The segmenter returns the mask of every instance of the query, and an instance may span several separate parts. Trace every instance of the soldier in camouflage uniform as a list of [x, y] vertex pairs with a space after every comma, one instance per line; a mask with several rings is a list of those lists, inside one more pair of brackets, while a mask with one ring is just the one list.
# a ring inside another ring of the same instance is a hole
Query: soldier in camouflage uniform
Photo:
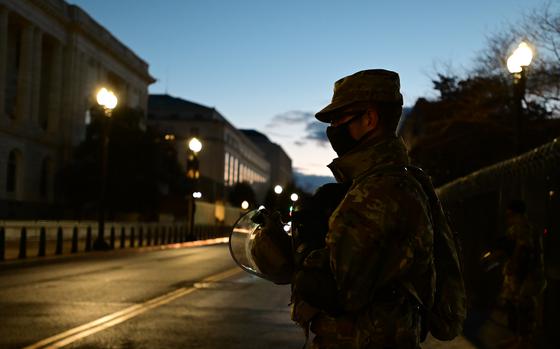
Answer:
[[[390, 71], [378, 69], [359, 72], [336, 81], [332, 103], [316, 114], [316, 119], [329, 124], [327, 135], [332, 146], [339, 156], [329, 166], [338, 182], [350, 183], [350, 189], [330, 218], [325, 248], [313, 251], [305, 260], [304, 269], [296, 274], [293, 283], [294, 300], [292, 313], [293, 319], [305, 326], [310, 323], [310, 330], [315, 333], [313, 348], [320, 349], [363, 348], [391, 348], [418, 349], [421, 336], [420, 304], [429, 308], [434, 299], [435, 279], [433, 252], [433, 230], [430, 218], [428, 198], [415, 178], [406, 168], [410, 161], [403, 141], [394, 134], [402, 109], [402, 98], [398, 74]], [[331, 291], [332, 297], [323, 297]], [[332, 283], [334, 290], [327, 290]]]
[[506, 236], [512, 243], [513, 248], [503, 268], [502, 298], [505, 303], [508, 314], [508, 321], [510, 329], [515, 333], [518, 346], [530, 348], [533, 335], [536, 325], [537, 302], [546, 285], [543, 257], [542, 238], [530, 224], [525, 213], [525, 205], [522, 201], [516, 200], [510, 203], [506, 212], [507, 231]]

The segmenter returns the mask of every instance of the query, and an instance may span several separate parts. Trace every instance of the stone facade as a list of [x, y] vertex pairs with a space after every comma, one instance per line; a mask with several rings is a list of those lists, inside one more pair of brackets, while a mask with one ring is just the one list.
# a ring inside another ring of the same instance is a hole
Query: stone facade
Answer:
[[281, 146], [270, 141], [267, 136], [254, 130], [240, 130], [246, 136], [264, 152], [271, 166], [270, 187], [273, 187], [279, 185], [285, 188], [293, 182], [293, 174], [291, 158], [287, 155]]
[[200, 167], [200, 190], [203, 195], [203, 200], [212, 202], [224, 200], [227, 188], [241, 182], [246, 182], [250, 184], [256, 193], [258, 199], [263, 200], [271, 182], [271, 164], [266, 152], [255, 144], [242, 132], [237, 129], [222, 116], [217, 110], [168, 95], [149, 95], [149, 104], [148, 123], [156, 128], [163, 137], [167, 136], [170, 141], [175, 142], [180, 163], [186, 168], [187, 144], [188, 140], [193, 137], [199, 138], [203, 144], [203, 149], [198, 155]]
[[0, 0], [0, 209], [6, 219], [27, 216], [21, 212], [26, 206], [34, 208], [52, 206], [58, 202], [55, 180], [56, 173], [69, 158], [73, 147], [80, 143], [85, 133], [88, 111], [95, 104], [95, 94], [100, 86], [108, 86], [118, 95], [120, 104], [147, 111], [148, 85], [155, 81], [149, 74], [148, 65], [80, 8], [60, 0]]

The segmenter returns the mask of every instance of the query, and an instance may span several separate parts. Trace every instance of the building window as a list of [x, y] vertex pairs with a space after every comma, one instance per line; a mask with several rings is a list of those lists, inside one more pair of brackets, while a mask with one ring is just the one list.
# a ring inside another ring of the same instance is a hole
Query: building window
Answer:
[[6, 191], [9, 193], [16, 193], [18, 183], [20, 168], [21, 160], [21, 156], [17, 150], [12, 150], [9, 154], [8, 158], [7, 167], [7, 172]]
[[238, 179], [239, 162], [237, 158], [236, 158], [234, 162], [234, 166], [233, 181], [235, 183], [237, 183], [239, 178]]
[[235, 159], [234, 157], [230, 155], [229, 166], [229, 185], [233, 185], [234, 177], [234, 165]]
[[54, 45], [48, 36], [45, 35], [42, 45], [41, 64], [41, 73], [39, 99], [40, 104], [39, 113], [39, 123], [43, 130], [47, 130], [49, 127], [49, 115], [51, 103], [52, 85], [52, 78], [54, 62]]
[[225, 185], [228, 185], [229, 177], [229, 155], [226, 151], [225, 155], [224, 170], [224, 181]]
[[11, 119], [15, 119], [16, 117], [17, 89], [20, 69], [21, 45], [21, 41], [22, 31], [19, 25], [15, 21], [9, 20], [8, 29], [9, 34], [7, 40], [6, 67], [6, 74], [0, 78], [5, 79], [4, 111]]

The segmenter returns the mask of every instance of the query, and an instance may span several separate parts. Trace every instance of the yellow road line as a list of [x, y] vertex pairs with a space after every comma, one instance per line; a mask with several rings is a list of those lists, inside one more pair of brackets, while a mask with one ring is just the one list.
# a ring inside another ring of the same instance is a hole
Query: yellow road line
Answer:
[[[151, 309], [161, 306], [181, 297], [193, 292], [198, 289], [192, 287], [187, 288], [181, 288], [147, 301], [143, 303], [132, 306], [82, 325], [56, 335], [42, 340], [22, 349], [51, 349], [60, 348], [91, 335], [109, 328], [135, 317]], [[204, 279], [203, 282], [216, 282], [227, 278], [241, 271], [238, 267], [211, 276]]]

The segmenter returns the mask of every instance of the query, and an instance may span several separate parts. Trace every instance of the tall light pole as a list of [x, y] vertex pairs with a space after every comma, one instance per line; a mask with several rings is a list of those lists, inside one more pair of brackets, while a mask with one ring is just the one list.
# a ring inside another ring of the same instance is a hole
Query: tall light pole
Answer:
[[112, 111], [116, 107], [118, 100], [115, 94], [111, 91], [103, 87], [98, 92], [96, 96], [97, 102], [104, 112], [105, 117], [102, 122], [101, 155], [101, 183], [98, 212], [98, 234], [93, 247], [97, 250], [105, 250], [110, 248], [104, 239], [105, 213], [105, 209], [107, 178], [107, 162], [108, 156], [109, 134], [110, 119], [112, 115]]
[[280, 185], [276, 185], [273, 190], [276, 195], [274, 196], [273, 197], [272, 209], [274, 210], [278, 210], [279, 208], [280, 195], [281, 195], [283, 191], [283, 187]]
[[202, 143], [198, 138], [194, 137], [188, 141], [187, 157], [186, 168], [186, 175], [188, 182], [189, 180], [190, 188], [188, 195], [188, 208], [189, 230], [189, 234], [192, 236], [194, 229], [195, 198], [194, 194], [199, 192], [195, 192], [195, 186], [196, 182], [200, 176], [198, 156], [197, 155], [202, 149]]
[[515, 155], [517, 155], [523, 150], [523, 137], [521, 135], [524, 125], [525, 118], [523, 116], [523, 102], [525, 94], [526, 82], [526, 69], [531, 63], [533, 56], [533, 52], [530, 46], [526, 43], [522, 41], [508, 58], [507, 61], [507, 66], [508, 70], [513, 76], [513, 98], [515, 118], [514, 119], [514, 130], [513, 139]]

